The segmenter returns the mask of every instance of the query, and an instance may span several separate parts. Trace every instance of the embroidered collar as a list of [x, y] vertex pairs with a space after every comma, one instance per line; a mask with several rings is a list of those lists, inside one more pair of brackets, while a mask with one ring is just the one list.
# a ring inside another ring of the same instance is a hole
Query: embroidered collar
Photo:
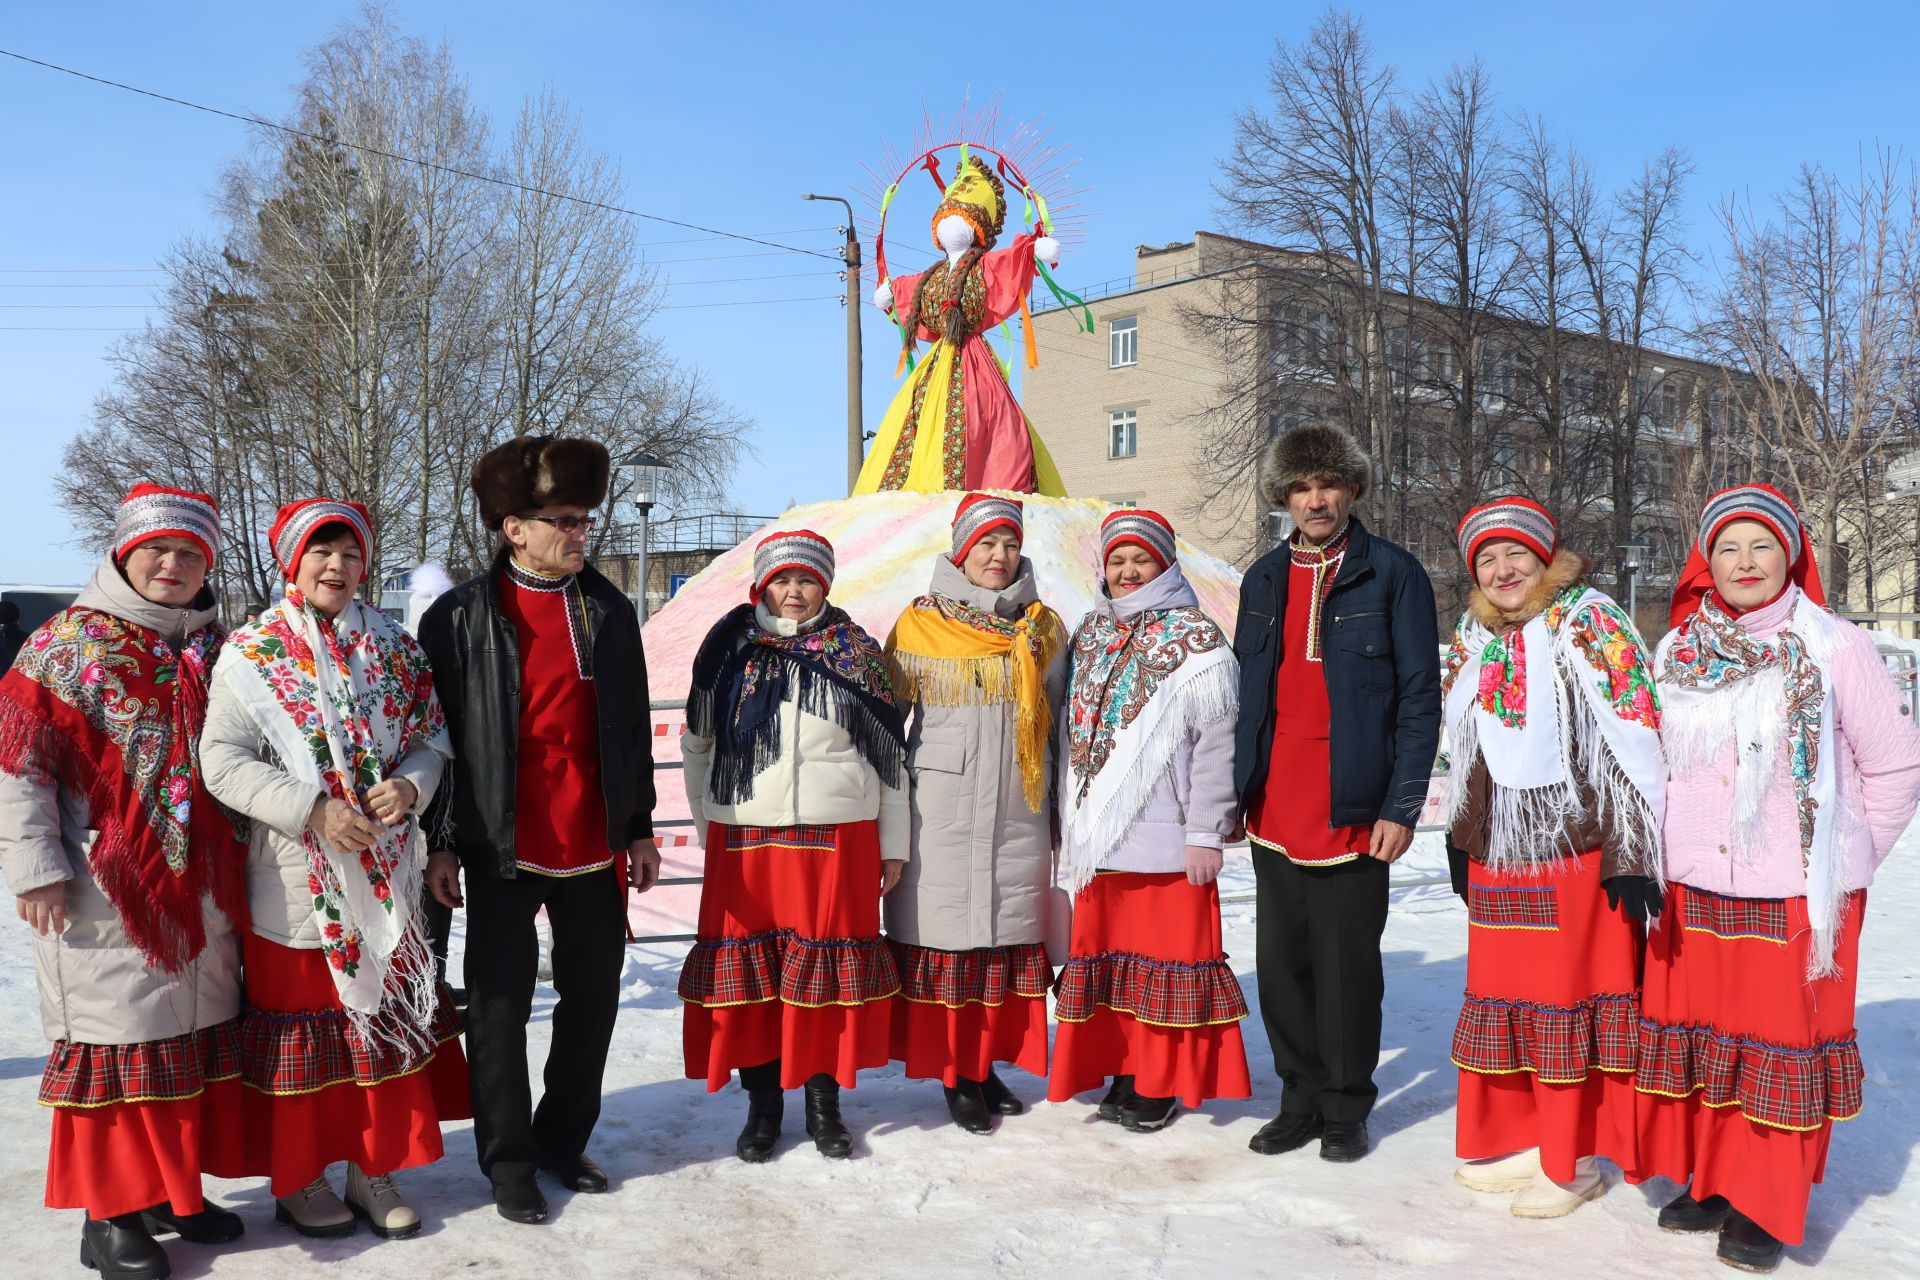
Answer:
[[508, 581], [518, 587], [534, 592], [557, 592], [565, 590], [576, 579], [572, 573], [556, 576], [544, 574], [519, 563], [516, 558], [509, 556], [505, 566], [505, 575]]
[[1350, 520], [1343, 523], [1337, 532], [1325, 542], [1316, 546], [1310, 546], [1303, 543], [1297, 529], [1289, 538], [1292, 563], [1304, 567], [1318, 567], [1325, 564], [1338, 562], [1343, 556], [1348, 544], [1351, 527]]
[[1325, 542], [1317, 546], [1307, 546], [1300, 543], [1298, 530], [1289, 538], [1291, 566], [1311, 570], [1313, 575], [1308, 624], [1306, 628], [1304, 656], [1307, 661], [1317, 663], [1323, 661], [1323, 605], [1343, 561], [1352, 524], [1348, 520]]
[[509, 555], [503, 568], [504, 578], [512, 586], [535, 593], [561, 595], [568, 628], [568, 636], [577, 676], [584, 681], [593, 680], [592, 647], [586, 613], [585, 599], [576, 574], [550, 576], [528, 568]]

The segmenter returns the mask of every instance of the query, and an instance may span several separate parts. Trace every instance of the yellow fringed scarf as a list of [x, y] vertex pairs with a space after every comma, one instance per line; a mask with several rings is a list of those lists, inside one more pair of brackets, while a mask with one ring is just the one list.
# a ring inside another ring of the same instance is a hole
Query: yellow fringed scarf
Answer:
[[1063, 629], [1056, 613], [1040, 602], [1033, 603], [1018, 618], [1006, 618], [942, 596], [922, 596], [900, 616], [886, 644], [885, 655], [898, 700], [938, 706], [989, 705], [1012, 701], [1015, 706], [1016, 752], [1026, 801], [1033, 812], [1041, 812], [1046, 802], [1045, 752], [1052, 721], [1044, 674], [1063, 643]]

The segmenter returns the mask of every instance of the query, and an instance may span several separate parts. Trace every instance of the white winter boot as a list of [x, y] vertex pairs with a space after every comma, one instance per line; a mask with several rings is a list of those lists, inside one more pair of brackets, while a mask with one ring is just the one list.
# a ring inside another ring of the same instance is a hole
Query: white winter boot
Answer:
[[1490, 1193], [1516, 1192], [1531, 1183], [1541, 1170], [1538, 1148], [1503, 1156], [1469, 1161], [1459, 1166], [1454, 1175], [1457, 1183], [1471, 1190]]
[[357, 1164], [349, 1163], [345, 1199], [352, 1212], [357, 1216], [366, 1218], [372, 1231], [383, 1238], [394, 1239], [410, 1237], [422, 1229], [418, 1213], [404, 1200], [391, 1175], [368, 1176]]
[[1512, 1213], [1517, 1217], [1542, 1219], [1562, 1217], [1571, 1213], [1583, 1203], [1603, 1195], [1607, 1187], [1593, 1157], [1584, 1157], [1576, 1162], [1574, 1179], [1563, 1184], [1552, 1180], [1542, 1171], [1517, 1193], [1512, 1204]]

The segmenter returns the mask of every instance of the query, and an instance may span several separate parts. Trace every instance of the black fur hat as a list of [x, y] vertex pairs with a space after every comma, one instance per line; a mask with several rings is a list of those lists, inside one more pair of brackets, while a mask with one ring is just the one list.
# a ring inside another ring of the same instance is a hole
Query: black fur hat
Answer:
[[1342, 481], [1356, 488], [1356, 498], [1364, 495], [1371, 481], [1371, 465], [1367, 453], [1348, 432], [1328, 424], [1307, 423], [1282, 432], [1269, 446], [1261, 476], [1262, 493], [1273, 508], [1285, 507], [1287, 494], [1295, 482], [1319, 478]]
[[589, 439], [539, 435], [515, 438], [485, 453], [474, 465], [470, 479], [484, 525], [497, 531], [507, 516], [555, 505], [576, 505], [593, 510], [607, 498], [611, 464], [607, 449]]

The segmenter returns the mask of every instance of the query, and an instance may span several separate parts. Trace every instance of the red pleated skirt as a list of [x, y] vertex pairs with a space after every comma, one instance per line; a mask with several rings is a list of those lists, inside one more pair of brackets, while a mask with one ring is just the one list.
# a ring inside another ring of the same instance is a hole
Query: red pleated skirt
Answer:
[[471, 1118], [466, 1063], [459, 1044], [460, 1022], [444, 987], [431, 1036], [436, 1047], [423, 1053], [364, 1044], [347, 1022], [322, 951], [287, 947], [249, 933], [244, 941], [246, 1011], [242, 1018], [246, 1176], [268, 1176], [275, 1197], [288, 1196], [315, 1180], [329, 1164], [351, 1160], [372, 1176], [434, 1162], [443, 1154], [441, 1122]]
[[201, 1175], [245, 1176], [240, 1073], [240, 1032], [238, 1019], [162, 1041], [110, 1046], [57, 1042], [44, 1072], [39, 1100], [54, 1112], [44, 1201], [49, 1209], [83, 1209], [98, 1219], [168, 1204], [182, 1215], [203, 1209]]
[[1046, 1076], [1048, 1063], [1047, 992], [1054, 978], [1042, 943], [950, 951], [896, 943], [892, 945], [901, 981], [901, 997], [894, 1006], [891, 1053], [911, 1079], [937, 1079], [951, 1088], [961, 1078], [983, 1081], [997, 1062], [1010, 1062], [1033, 1075]]
[[1863, 1073], [1854, 1024], [1858, 948], [1865, 891], [1848, 896], [1835, 946], [1836, 974], [1809, 982], [1805, 976], [1812, 936], [1805, 899], [1729, 899], [1677, 883], [1671, 886], [1663, 926], [1649, 938], [1636, 1086], [1641, 1164], [1634, 1181], [1657, 1174], [1687, 1184], [1696, 1199], [1719, 1194], [1785, 1244], [1801, 1244], [1811, 1187], [1823, 1180], [1833, 1121], [1852, 1119], [1863, 1107]]
[[1629, 1172], [1636, 1167], [1633, 1070], [1637, 1030], [1641, 929], [1608, 905], [1600, 881], [1602, 855], [1596, 849], [1546, 872], [1495, 872], [1477, 862], [1470, 864], [1468, 892], [1469, 935], [1467, 989], [1453, 1039], [1452, 1059], [1459, 1069], [1456, 1151], [1464, 1159], [1491, 1158], [1537, 1147], [1548, 1177], [1571, 1182], [1578, 1158], [1604, 1155]]
[[1049, 1101], [1064, 1101], [1081, 1092], [1105, 1086], [1109, 1076], [1133, 1075], [1135, 1091], [1146, 1097], [1176, 1097], [1190, 1109], [1210, 1098], [1247, 1098], [1251, 1091], [1239, 1021], [1247, 1015], [1247, 1003], [1223, 951], [1217, 883], [1194, 887], [1182, 873], [1101, 872], [1076, 898], [1069, 953], [1056, 990], [1057, 1033], [1048, 1090]]
[[683, 1001], [683, 1046], [687, 1079], [704, 1079], [710, 1092], [724, 1087], [734, 1070], [780, 1059], [782, 1088], [797, 1088], [814, 1074], [829, 1073], [845, 1088], [856, 1085], [858, 1070], [887, 1064], [893, 1002], [900, 985], [892, 954], [880, 934], [880, 854], [876, 822], [868, 822], [767, 829], [709, 823], [697, 940], [683, 967], [678, 991]]

